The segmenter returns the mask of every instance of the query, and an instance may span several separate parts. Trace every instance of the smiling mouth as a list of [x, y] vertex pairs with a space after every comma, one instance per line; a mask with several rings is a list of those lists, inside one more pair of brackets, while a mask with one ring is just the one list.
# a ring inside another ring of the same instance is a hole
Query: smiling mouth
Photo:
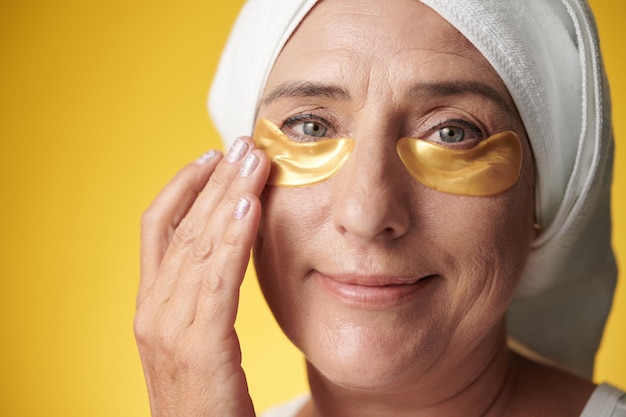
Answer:
[[408, 277], [371, 276], [349, 275], [328, 275], [315, 271], [312, 278], [334, 299], [355, 308], [372, 309], [386, 309], [401, 305], [419, 296], [436, 276], [432, 275], [416, 278]]

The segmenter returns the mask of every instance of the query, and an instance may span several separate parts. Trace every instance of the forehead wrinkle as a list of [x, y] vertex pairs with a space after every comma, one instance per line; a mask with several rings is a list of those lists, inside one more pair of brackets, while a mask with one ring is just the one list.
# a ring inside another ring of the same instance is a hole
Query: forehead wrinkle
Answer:
[[501, 95], [496, 89], [485, 83], [478, 81], [468, 81], [456, 80], [453, 81], [419, 82], [412, 85], [409, 89], [406, 95], [409, 97], [414, 97], [421, 98], [426, 97], [445, 97], [465, 95], [478, 95], [486, 98], [505, 109], [510, 113], [514, 113], [515, 110], [509, 100]]
[[280, 84], [262, 98], [262, 103], [266, 105], [281, 98], [290, 97], [322, 97], [342, 101], [346, 101], [350, 100], [350, 93], [345, 89], [339, 85], [310, 81], [293, 81]]
[[[407, 98], [407, 89], [415, 82], [423, 81], [434, 83], [451, 81], [449, 85], [424, 91], [412, 90], [413, 97], [429, 98], [433, 97], [472, 95], [484, 97], [512, 115], [517, 113], [505, 85], [495, 85], [489, 77], [491, 73], [499, 79], [480, 52], [457, 30], [441, 18], [436, 21], [427, 21], [424, 29], [426, 33], [436, 31], [436, 35], [426, 37], [427, 42], [420, 37], [412, 37], [413, 42], [400, 42], [405, 37], [403, 27], [410, 15], [409, 10], [391, 15], [399, 32], [378, 30], [379, 6], [389, 15], [390, 10], [377, 3], [367, 3], [368, 7], [362, 7], [359, 2], [337, 1], [320, 1], [298, 28], [281, 53], [271, 74], [266, 93], [258, 103], [263, 106], [283, 97], [320, 99], [319, 105], [325, 106], [333, 102], [349, 102], [353, 111], [367, 107], [369, 112], [378, 110], [375, 104], [381, 102], [398, 109]], [[475, 67], [484, 67], [480, 72], [463, 75], [457, 68], [456, 62], [466, 66], [468, 61]], [[490, 85], [493, 91], [472, 86], [452, 85], [459, 79], [463, 81], [477, 81]], [[435, 71], [429, 70], [431, 64], [444, 66], [443, 70]], [[416, 63], [415, 57], [420, 54], [424, 57]], [[437, 14], [430, 9], [419, 12]], [[293, 62], [298, 63], [297, 70], [293, 70]], [[299, 65], [308, 62], [312, 65]]]
[[[348, 104], [352, 105], [363, 100], [362, 85], [366, 82], [362, 75], [369, 71], [363, 67], [369, 67], [368, 60], [354, 51], [354, 43], [347, 43], [339, 42], [332, 45], [324, 40], [313, 40], [308, 32], [310, 28], [306, 27], [300, 34], [304, 36], [292, 38], [279, 56], [269, 78], [265, 93], [259, 101], [259, 107], [265, 107], [279, 100], [292, 98], [296, 100], [301, 99], [306, 102], [326, 106], [332, 103], [344, 105]], [[310, 62], [311, 65], [300, 66], [294, 71], [293, 67], [294, 63]]]

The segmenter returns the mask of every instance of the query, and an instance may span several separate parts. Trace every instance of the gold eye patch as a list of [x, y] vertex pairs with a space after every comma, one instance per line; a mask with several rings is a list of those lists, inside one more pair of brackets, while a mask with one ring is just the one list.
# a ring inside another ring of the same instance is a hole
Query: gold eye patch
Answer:
[[521, 170], [522, 152], [521, 143], [517, 135], [511, 131], [504, 131], [491, 136], [469, 149], [455, 149], [416, 138], [401, 138], [397, 144], [397, 151], [403, 163], [408, 170], [419, 182], [428, 187], [443, 192], [461, 195], [476, 196], [489, 196], [501, 193], [511, 188], [517, 181]]
[[[470, 196], [489, 196], [501, 193], [512, 187], [517, 181], [521, 170], [522, 154], [521, 142], [516, 134], [510, 130], [491, 136], [470, 149], [455, 149], [421, 139], [405, 137], [398, 140], [396, 148], [401, 160], [411, 175], [424, 185], [435, 190], [447, 193]], [[347, 138], [332, 138], [315, 142], [299, 143], [289, 139], [278, 127], [265, 119], [259, 119], [253, 136], [259, 148], [265, 151], [272, 162], [272, 168], [268, 184], [286, 187], [306, 186], [321, 182], [333, 176], [348, 158], [354, 146], [354, 140]]]
[[353, 148], [354, 144], [353, 139], [334, 139], [303, 143], [295, 142], [287, 137], [279, 128], [266, 119], [260, 119], [257, 123], [253, 137], [258, 147], [265, 151], [272, 163], [272, 167], [268, 184], [286, 187], [293, 187], [311, 185], [324, 181], [334, 175], [347, 159]]

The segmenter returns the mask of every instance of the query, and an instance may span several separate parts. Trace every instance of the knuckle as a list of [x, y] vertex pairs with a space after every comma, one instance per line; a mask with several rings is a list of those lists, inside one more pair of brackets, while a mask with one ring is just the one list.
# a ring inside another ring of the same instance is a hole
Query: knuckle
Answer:
[[223, 271], [218, 270], [206, 275], [202, 281], [202, 286], [201, 284], [202, 291], [213, 296], [223, 293], [226, 287], [227, 279]]
[[218, 171], [216, 171], [210, 178], [210, 183], [212, 188], [224, 188], [228, 187], [231, 181], [228, 177]]
[[156, 309], [141, 309], [136, 312], [133, 324], [133, 328], [138, 346], [148, 347], [152, 350], [161, 351], [166, 353], [171, 351], [176, 337], [177, 331], [169, 322], [169, 320], [161, 314], [155, 314]]
[[172, 237], [172, 245], [179, 247], [184, 247], [192, 244], [195, 240], [199, 227], [191, 218], [185, 217], [181, 222], [177, 228], [176, 228]]
[[151, 343], [153, 331], [152, 328], [152, 317], [150, 317], [142, 310], [138, 310], [134, 317], [133, 324], [133, 329], [137, 343], [142, 346], [146, 345]]
[[203, 263], [210, 259], [215, 249], [215, 244], [211, 236], [204, 234], [195, 239], [192, 246], [190, 255], [193, 262], [198, 263]]
[[222, 240], [222, 246], [223, 244], [225, 254], [222, 256], [229, 256], [235, 252], [242, 249], [242, 236], [240, 232], [234, 230], [230, 230], [229, 232], [225, 234]]

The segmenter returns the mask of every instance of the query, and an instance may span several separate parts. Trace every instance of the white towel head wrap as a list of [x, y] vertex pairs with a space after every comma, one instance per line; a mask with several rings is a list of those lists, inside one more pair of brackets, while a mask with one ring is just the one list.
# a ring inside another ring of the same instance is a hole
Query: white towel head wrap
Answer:
[[[488, 60], [506, 85], [518, 109], [532, 146], [537, 172], [536, 197], [536, 217], [545, 230], [535, 241], [514, 301], [509, 310], [508, 321], [509, 331], [517, 340], [560, 365], [585, 375], [591, 375], [594, 358], [611, 304], [617, 272], [610, 241], [610, 190], [613, 148], [609, 94], [599, 49], [596, 27], [588, 5], [580, 0], [421, 0], [460, 31]], [[209, 106], [215, 124], [227, 145], [236, 137], [252, 132], [258, 103], [274, 62], [289, 37], [317, 0], [249, 0], [243, 7], [223, 53], [210, 93]]]

